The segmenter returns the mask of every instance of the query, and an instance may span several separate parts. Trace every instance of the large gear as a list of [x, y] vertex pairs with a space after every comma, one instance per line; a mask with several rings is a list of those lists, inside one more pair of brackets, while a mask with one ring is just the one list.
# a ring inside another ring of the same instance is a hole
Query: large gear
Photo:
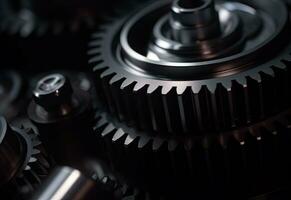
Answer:
[[90, 61], [96, 75], [96, 87], [100, 102], [106, 109], [97, 114], [96, 132], [114, 169], [122, 174], [130, 185], [137, 185], [144, 190], [159, 196], [166, 195], [165, 199], [177, 199], [186, 198], [192, 195], [197, 198], [208, 199], [218, 196], [228, 198], [243, 199], [270, 192], [288, 185], [290, 161], [284, 153], [289, 151], [290, 135], [290, 98], [291, 58], [290, 21], [287, 8], [283, 1], [273, 1], [263, 2], [250, 0], [229, 2], [216, 0], [216, 7], [213, 0], [201, 0], [196, 4], [191, 1], [181, 0], [172, 1], [164, 0], [143, 4], [138, 9], [103, 26], [93, 37], [89, 53], [92, 57]]
[[[290, 94], [288, 90], [290, 86], [290, 63], [291, 59], [290, 52], [291, 46], [288, 35], [289, 31], [289, 23], [287, 9], [281, 1], [272, 1], [264, 5], [254, 1], [246, 1], [244, 5], [251, 9], [257, 8], [257, 14], [263, 12], [267, 15], [272, 16], [270, 6], [281, 12], [277, 19], [273, 18], [275, 32], [266, 41], [253, 51], [241, 51], [225, 58], [212, 60], [202, 59], [195, 62], [165, 62], [163, 57], [144, 55], [145, 49], [140, 50], [142, 45], [147, 46], [147, 38], [154, 37], [148, 34], [154, 22], [168, 10], [162, 8], [167, 7], [172, 1], [165, 0], [149, 4], [142, 12], [135, 12], [115, 21], [111, 24], [102, 26], [94, 36], [89, 53], [93, 57], [90, 61], [97, 75], [97, 91], [103, 101], [107, 103], [108, 110], [123, 121], [142, 130], [154, 130], [156, 134], [187, 135], [191, 134], [200, 135], [204, 132], [212, 132], [241, 127], [266, 118], [285, 109], [290, 101]], [[143, 39], [137, 34], [145, 34]], [[160, 8], [162, 14], [157, 14]], [[262, 18], [260, 23], [265, 23]], [[223, 7], [228, 8], [227, 3]], [[145, 24], [141, 27], [137, 24]], [[243, 3], [238, 1], [237, 5]]]

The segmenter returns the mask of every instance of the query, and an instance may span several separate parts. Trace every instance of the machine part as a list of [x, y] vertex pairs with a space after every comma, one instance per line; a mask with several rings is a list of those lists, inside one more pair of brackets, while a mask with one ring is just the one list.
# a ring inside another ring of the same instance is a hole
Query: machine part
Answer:
[[91, 103], [91, 98], [89, 94], [74, 85], [72, 85], [70, 80], [61, 74], [50, 74], [41, 79], [38, 83], [34, 91], [34, 97], [28, 109], [28, 116], [37, 127], [40, 133], [40, 137], [49, 152], [54, 158], [58, 165], [63, 166], [72, 166], [79, 169], [84, 157], [89, 157], [97, 151], [92, 143], [91, 137], [93, 137], [92, 128], [94, 121], [94, 114]]
[[[31, 194], [34, 190], [41, 182], [42, 179], [45, 178], [48, 173], [50, 166], [50, 164], [42, 148], [41, 143], [38, 139], [36, 134], [31, 129], [27, 129], [12, 127], [6, 123], [6, 119], [2, 117], [0, 118], [1, 136], [1, 141], [0, 145], [1, 151], [1, 186], [8, 190], [14, 188], [15, 190], [13, 196], [21, 192], [22, 196]], [[5, 190], [2, 192], [6, 192]]]
[[12, 66], [16, 68], [34, 70], [34, 72], [39, 71], [43, 72], [49, 69], [57, 69], [60, 65], [67, 69], [84, 69], [87, 64], [87, 60], [86, 51], [89, 34], [98, 21], [95, 9], [98, 9], [100, 3], [93, 0], [55, 1], [42, 1], [30, 0], [26, 1], [18, 0], [13, 1], [7, 0], [0, 1], [0, 9], [1, 13], [0, 18], [0, 33], [2, 37], [3, 47], [0, 51], [6, 66]]
[[52, 200], [50, 199], [59, 200], [79, 200], [104, 199], [108, 200], [112, 199], [108, 193], [103, 191], [94, 180], [87, 177], [78, 170], [67, 167], [62, 167], [57, 169], [52, 173], [48, 179], [43, 185], [41, 189], [34, 195], [33, 200], [40, 200], [38, 199], [47, 200]]
[[278, 115], [247, 127], [210, 136], [153, 136], [149, 133], [140, 131], [129, 127], [105, 113], [101, 113], [97, 115], [98, 122], [95, 129], [98, 137], [104, 145], [104, 152], [108, 152], [108, 156], [111, 164], [115, 170], [119, 172], [128, 180], [130, 185], [137, 185], [141, 187], [145, 190], [155, 194], [168, 195], [166, 199], [178, 199], [184, 197], [208, 198], [222, 196], [226, 198], [244, 199], [272, 191], [277, 191], [278, 188], [283, 188], [290, 184], [290, 176], [289, 169], [291, 165], [291, 161], [287, 155], [290, 150], [290, 123], [291, 111], [289, 110]]
[[[94, 34], [89, 53], [92, 57], [90, 61], [96, 74], [96, 81], [97, 93], [109, 112], [116, 116], [120, 121], [144, 131], [148, 131], [156, 135], [192, 135], [199, 136], [242, 127], [265, 119], [288, 108], [290, 104], [290, 52], [289, 21], [287, 9], [283, 1], [256, 1], [252, 0], [227, 2], [223, 1], [216, 1], [221, 27], [222, 34], [208, 40], [198, 40], [194, 42], [185, 44], [174, 39], [162, 31], [171, 32], [171, 26], [167, 26], [173, 1], [163, 0], [143, 5], [142, 9], [132, 12], [123, 18], [119, 16], [113, 23], [102, 26], [98, 32]], [[223, 34], [223, 30], [234, 30], [228, 34], [237, 33], [225, 40], [221, 39], [228, 33]], [[233, 38], [241, 38], [241, 46], [233, 42]], [[207, 51], [208, 47], [214, 47], [213, 51]], [[217, 54], [215, 49], [224, 54]], [[224, 14], [231, 18], [223, 18]], [[157, 34], [157, 29], [162, 32]], [[165, 24], [165, 29], [161, 24]]]
[[[123, 175], [130, 185], [136, 185], [144, 190], [157, 195], [166, 195], [165, 199], [186, 199], [190, 197], [200, 199], [245, 199], [278, 190], [290, 184], [290, 175], [289, 170], [291, 162], [287, 155], [290, 144], [290, 91], [291, 63], [290, 21], [287, 6], [281, 1], [260, 1], [250, 0], [244, 1], [204, 0], [198, 1], [176, 0], [162, 0], [143, 4], [135, 10], [124, 16], [119, 16], [110, 24], [101, 26], [100, 30], [93, 36], [89, 53], [92, 57], [90, 61], [96, 74], [96, 87], [101, 103], [96, 132], [110, 158], [110, 162], [114, 169]], [[103, 113], [102, 106], [106, 107]]]
[[32, 76], [32, 78], [29, 85], [30, 85], [30, 91], [33, 92], [40, 79], [48, 75], [52, 74], [59, 73], [63, 75], [69, 79], [71, 81], [72, 87], [77, 88], [94, 96], [95, 92], [92, 75], [90, 73], [86, 73], [78, 71], [72, 70], [59, 70], [55, 71], [53, 70], [48, 72], [39, 74]]

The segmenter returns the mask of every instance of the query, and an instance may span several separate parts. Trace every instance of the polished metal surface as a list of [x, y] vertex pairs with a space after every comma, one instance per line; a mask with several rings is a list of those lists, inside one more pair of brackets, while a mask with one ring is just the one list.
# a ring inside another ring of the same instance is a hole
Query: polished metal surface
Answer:
[[53, 74], [46, 76], [39, 80], [36, 87], [33, 92], [34, 96], [33, 96], [35, 101], [42, 109], [49, 110], [59, 110], [59, 114], [63, 115], [67, 115], [70, 111], [72, 104], [73, 104], [72, 99], [73, 90], [70, 82], [66, 77], [61, 74]]
[[[245, 67], [252, 67], [248, 64], [266, 49], [271, 48], [267, 52], [275, 51], [275, 48], [270, 46], [278, 46], [278, 38], [285, 37], [288, 15], [286, 8], [282, 2], [272, 0], [267, 3], [260, 1], [231, 2], [217, 1], [216, 5], [219, 9], [219, 17], [222, 27], [222, 32], [221, 36], [207, 40], [198, 41], [195, 43], [184, 44], [171, 38], [169, 23], [168, 25], [169, 13], [171, 11], [172, 1], [165, 0], [152, 3], [126, 21], [115, 25], [112, 29], [120, 29], [115, 32], [121, 31], [120, 35], [109, 34], [116, 41], [116, 37], [120, 37], [120, 45], [115, 43], [112, 46], [108, 45], [104, 50], [110, 55], [112, 52], [116, 53], [115, 57], [118, 57], [130, 73], [146, 77], [175, 78], [187, 80], [189, 79], [213, 76], [218, 77], [226, 75], [223, 71], [228, 71], [227, 75], [240, 72]], [[234, 65], [229, 64], [230, 62], [243, 63]], [[280, 15], [277, 15], [278, 10], [280, 10]], [[144, 33], [144, 37], [138, 37]], [[114, 52], [111, 48], [115, 48]]]
[[96, 185], [94, 181], [86, 177], [78, 170], [68, 167], [62, 167], [56, 169], [50, 176], [42, 186], [42, 187], [32, 198], [32, 200], [88, 200], [97, 199], [96, 194], [97, 194], [96, 190]]
[[214, 0], [199, 0], [195, 1], [187, 0], [175, 0], [172, 5], [171, 9], [171, 13], [170, 22], [172, 30], [173, 38], [177, 41], [184, 43], [192, 43], [198, 40], [203, 40], [216, 37], [221, 34], [219, 17], [217, 12], [215, 8]]

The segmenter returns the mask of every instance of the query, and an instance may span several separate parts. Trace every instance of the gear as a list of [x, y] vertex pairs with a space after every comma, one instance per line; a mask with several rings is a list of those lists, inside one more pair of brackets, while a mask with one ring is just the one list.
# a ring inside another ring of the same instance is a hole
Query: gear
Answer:
[[[288, 11], [282, 1], [271, 1], [267, 5], [254, 1], [227, 3], [223, 1], [218, 1], [221, 8], [220, 13], [227, 12], [234, 15], [232, 22], [237, 17], [241, 19], [240, 28], [253, 21], [254, 27], [250, 27], [248, 31], [244, 28], [241, 34], [245, 36], [243, 47], [237, 45], [237, 51], [231, 52], [226, 44], [226, 54], [216, 56], [213, 39], [204, 45], [212, 45], [214, 53], [198, 52], [196, 56], [190, 56], [185, 52], [189, 47], [181, 50], [183, 43], [178, 43], [166, 38], [157, 39], [152, 42], [150, 38], [160, 36], [156, 32], [151, 36], [153, 26], [155, 30], [163, 25], [154, 24], [169, 11], [171, 1], [164, 0], [146, 5], [142, 11], [138, 10], [110, 24], [102, 26], [94, 36], [89, 53], [92, 57], [90, 61], [94, 68], [97, 78], [97, 91], [103, 103], [107, 104], [108, 110], [122, 121], [141, 130], [151, 131], [155, 134], [188, 135], [198, 135], [237, 128], [265, 119], [285, 109], [290, 103], [290, 78], [291, 44], [288, 37], [289, 29]], [[256, 14], [245, 12], [242, 8], [247, 8]], [[272, 10], [281, 11], [279, 15], [272, 14]], [[275, 23], [267, 24], [266, 19]], [[233, 30], [237, 25], [233, 22]], [[195, 55], [193, 51], [189, 55]], [[249, 45], [251, 40], [253, 45]], [[197, 60], [192, 61], [192, 57]], [[170, 45], [171, 41], [174, 45]]]
[[18, 190], [24, 194], [22, 195], [28, 195], [32, 193], [41, 183], [44, 178], [48, 175], [50, 167], [50, 163], [48, 157], [45, 152], [39, 139], [35, 132], [32, 131], [32, 129], [25, 129], [23, 133], [22, 132], [24, 138], [26, 138], [27, 146], [27, 155], [25, 163], [25, 167], [23, 171], [21, 173], [14, 181], [14, 182], [17, 186]]
[[[14, 152], [14, 156], [6, 158], [9, 159], [2, 163], [1, 162], [1, 167], [4, 173], [8, 173], [4, 176], [8, 178], [1, 181], [2, 184], [9, 188], [16, 188], [18, 192], [23, 193], [23, 195], [29, 195], [41, 182], [41, 180], [47, 176], [50, 166], [47, 155], [46, 155], [36, 134], [32, 129], [28, 128], [28, 129], [12, 127], [9, 126], [4, 118], [1, 118], [1, 134], [2, 132], [1, 152], [10, 153]], [[26, 123], [23, 127], [28, 126]]]
[[[289, 148], [290, 138], [291, 111], [289, 110], [265, 121], [240, 129], [223, 133], [223, 132], [216, 136], [188, 137], [190, 136], [182, 137], [173, 136], [169, 137], [153, 136], [151, 134], [135, 130], [113, 119], [105, 113], [98, 114], [98, 122], [96, 126], [96, 132], [100, 140], [105, 144], [105, 148], [104, 152], [108, 152], [110, 160], [114, 169], [120, 172], [126, 177], [130, 177], [130, 183], [140, 185], [147, 191], [163, 191], [165, 194], [174, 195], [168, 191], [178, 191], [178, 187], [185, 188], [191, 182], [191, 188], [195, 187], [203, 195], [206, 189], [212, 186], [216, 188], [216, 191], [233, 191], [233, 194], [240, 194], [243, 198], [273, 190], [288, 183], [289, 174], [288, 169], [291, 163], [286, 154]], [[185, 194], [185, 190], [179, 194]]]

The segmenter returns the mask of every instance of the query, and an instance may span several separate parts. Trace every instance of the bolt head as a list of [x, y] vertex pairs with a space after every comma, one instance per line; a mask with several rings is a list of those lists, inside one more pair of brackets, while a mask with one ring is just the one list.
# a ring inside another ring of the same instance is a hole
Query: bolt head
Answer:
[[33, 93], [35, 103], [44, 108], [53, 108], [63, 104], [68, 100], [71, 99], [72, 94], [73, 92], [72, 87], [69, 81], [64, 75], [60, 74], [53, 74], [46, 76], [40, 80], [39, 80], [35, 89]]

